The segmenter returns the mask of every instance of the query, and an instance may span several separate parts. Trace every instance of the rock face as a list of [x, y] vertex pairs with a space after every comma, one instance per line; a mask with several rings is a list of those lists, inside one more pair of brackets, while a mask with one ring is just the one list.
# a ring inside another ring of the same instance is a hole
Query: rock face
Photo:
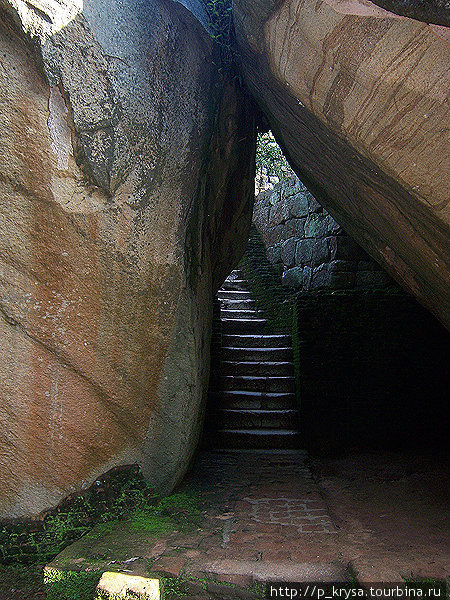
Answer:
[[245, 79], [266, 115], [277, 140], [285, 151], [300, 178], [331, 214], [357, 242], [446, 324], [450, 327], [450, 304], [448, 300], [450, 273], [448, 248], [450, 218], [448, 188], [449, 164], [449, 124], [448, 99], [450, 58], [448, 40], [450, 29], [421, 22], [389, 12], [367, 0], [286, 0], [278, 4], [271, 0], [235, 0], [234, 19]]
[[251, 102], [238, 87], [237, 79], [222, 74], [201, 5], [185, 5], [168, 0], [108, 2], [104, 0], [48, 2], [0, 0], [0, 111], [0, 258], [0, 512], [3, 517], [35, 515], [116, 465], [138, 462], [154, 486], [169, 491], [184, 473], [199, 435], [203, 393], [207, 381], [212, 295], [243, 251], [251, 218], [255, 132]]

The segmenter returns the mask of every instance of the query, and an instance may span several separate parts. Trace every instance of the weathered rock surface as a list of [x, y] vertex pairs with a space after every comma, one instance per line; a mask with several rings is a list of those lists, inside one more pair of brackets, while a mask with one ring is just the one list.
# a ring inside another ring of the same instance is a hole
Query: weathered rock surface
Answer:
[[0, 514], [5, 517], [36, 515], [115, 465], [139, 462], [151, 483], [168, 491], [184, 473], [199, 435], [203, 393], [207, 380], [212, 295], [243, 251], [251, 217], [254, 133], [251, 104], [232, 77], [219, 73], [219, 58], [206, 29], [206, 17], [200, 4], [185, 5], [167, 0], [138, 2], [74, 1], [0, 0], [0, 312]]
[[300, 178], [348, 233], [410, 291], [450, 327], [449, 202], [449, 112], [448, 101], [450, 58], [449, 43], [450, 30], [389, 12], [367, 0], [286, 0], [277, 3], [272, 0], [235, 0], [234, 19], [245, 79], [269, 120], [272, 129]]

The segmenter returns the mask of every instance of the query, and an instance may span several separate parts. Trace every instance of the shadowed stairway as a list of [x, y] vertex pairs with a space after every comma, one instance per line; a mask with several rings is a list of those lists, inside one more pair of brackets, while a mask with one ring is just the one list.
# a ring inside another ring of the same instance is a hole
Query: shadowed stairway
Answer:
[[257, 308], [240, 270], [235, 270], [229, 276], [217, 295], [220, 307], [214, 319], [214, 329], [210, 388], [204, 439], [206, 447], [219, 450], [256, 449], [296, 449], [300, 447], [300, 438], [298, 430], [298, 414], [296, 403], [294, 370], [292, 356], [291, 336], [267, 333], [267, 322]]

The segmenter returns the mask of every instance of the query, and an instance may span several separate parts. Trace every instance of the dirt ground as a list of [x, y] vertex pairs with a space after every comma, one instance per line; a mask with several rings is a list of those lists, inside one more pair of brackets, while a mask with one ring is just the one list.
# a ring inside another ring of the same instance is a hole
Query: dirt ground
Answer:
[[42, 574], [43, 565], [14, 565], [6, 566], [0, 565], [0, 600], [45, 600], [45, 595]]
[[449, 483], [448, 458], [443, 456], [396, 453], [376, 453], [372, 454], [356, 454], [340, 458], [314, 459], [310, 461], [313, 474], [327, 504], [332, 518], [339, 531], [339, 541], [343, 555], [347, 557], [354, 572], [361, 581], [399, 580], [399, 575], [403, 576], [444, 578], [450, 575], [449, 514]]

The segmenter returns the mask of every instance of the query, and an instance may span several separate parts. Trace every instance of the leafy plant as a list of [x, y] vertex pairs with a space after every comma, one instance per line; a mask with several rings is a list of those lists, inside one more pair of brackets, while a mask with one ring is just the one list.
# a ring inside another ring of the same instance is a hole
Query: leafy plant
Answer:
[[210, 19], [210, 25], [211, 31], [210, 35], [215, 42], [222, 48], [230, 52], [231, 52], [231, 44], [233, 28], [232, 13], [232, 5], [230, 0], [206, 0], [205, 6]]
[[163, 596], [165, 600], [178, 600], [179, 598], [183, 598], [187, 596], [184, 586], [185, 580], [181, 576], [177, 578], [169, 577], [165, 577], [161, 579], [161, 585], [163, 592]]
[[256, 192], [258, 193], [267, 187], [271, 187], [273, 182], [277, 182], [295, 176], [293, 171], [271, 132], [258, 133], [256, 155]]

